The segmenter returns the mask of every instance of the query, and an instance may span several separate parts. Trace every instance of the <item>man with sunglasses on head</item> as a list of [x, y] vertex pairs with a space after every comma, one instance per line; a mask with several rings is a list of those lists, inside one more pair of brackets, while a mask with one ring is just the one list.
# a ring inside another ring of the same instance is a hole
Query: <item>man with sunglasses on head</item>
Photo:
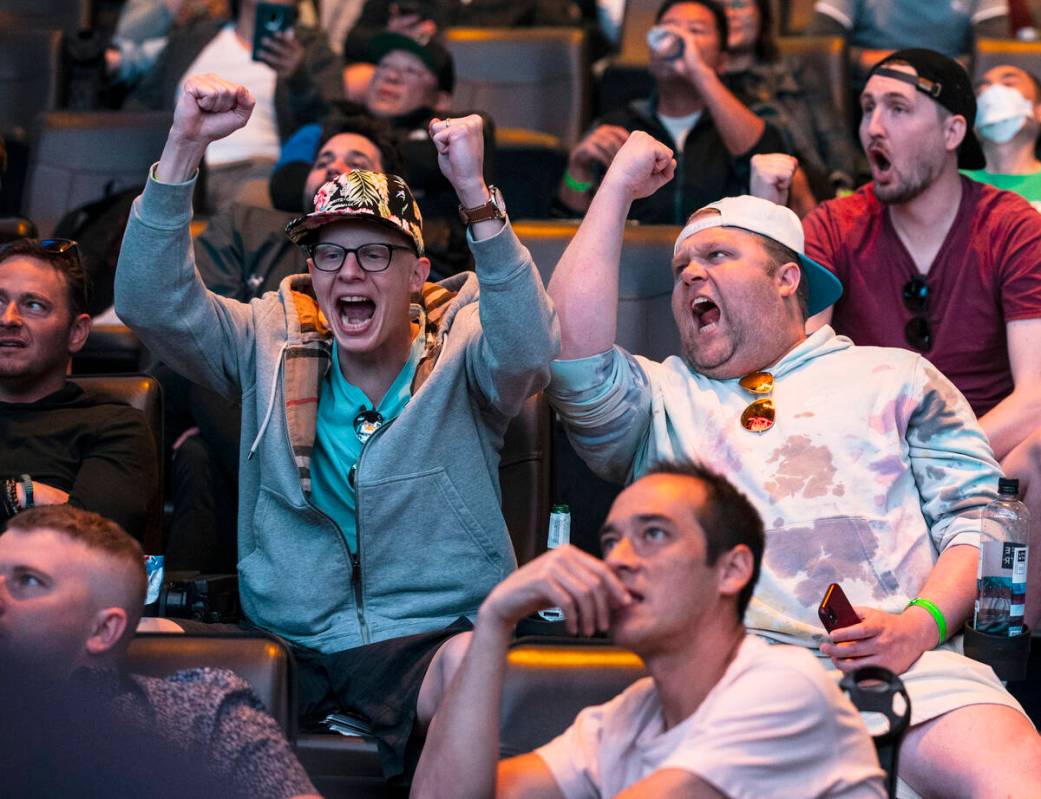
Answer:
[[[958, 168], [981, 169], [985, 158], [973, 129], [977, 105], [968, 75], [957, 63], [931, 50], [902, 50], [876, 64], [861, 95], [863, 115], [859, 134], [874, 180], [849, 197], [827, 201], [804, 221], [807, 253], [833, 271], [843, 283], [844, 295], [822, 319], [858, 344], [903, 347], [922, 353], [964, 394], [977, 416], [1004, 473], [1020, 479], [1035, 521], [1041, 518], [1041, 425], [1037, 422], [1041, 396], [1041, 219], [1024, 198], [960, 176]], [[1041, 618], [1041, 590], [1029, 595], [1025, 623], [1034, 627]], [[1031, 564], [1030, 583], [1041, 586], [1041, 557]]]
[[74, 242], [63, 239], [43, 240], [21, 239], [0, 247], [0, 524], [19, 510], [38, 505], [68, 504], [104, 514], [116, 520], [140, 541], [161, 499], [154, 443], [141, 412], [124, 404], [88, 395], [67, 377], [70, 361], [86, 342], [92, 324], [87, 309], [87, 277]]
[[[696, 456], [731, 480], [752, 502], [768, 527], [761, 575], [744, 620], [749, 630], [773, 641], [802, 645], [820, 654], [836, 674], [875, 664], [900, 674], [910, 694], [912, 718], [900, 752], [901, 777], [917, 791], [942, 796], [1034, 795], [1041, 791], [1041, 738], [990, 668], [961, 656], [958, 631], [973, 609], [980, 509], [996, 496], [999, 469], [967, 403], [950, 382], [922, 356], [904, 350], [857, 346], [825, 325], [807, 336], [804, 320], [833, 304], [842, 293], [838, 279], [804, 252], [802, 227], [792, 211], [756, 197], [727, 198], [695, 212], [679, 235], [674, 249], [672, 307], [683, 351], [659, 364], [614, 346], [620, 253], [626, 216], [632, 200], [651, 194], [673, 177], [672, 151], [644, 134], [633, 134], [615, 157], [585, 219], [554, 272], [548, 289], [559, 311], [562, 359], [553, 363], [550, 396], [580, 455], [598, 475], [621, 483], [636, 480], [657, 460]], [[862, 620], [827, 634], [817, 618], [818, 604], [830, 582], [841, 582]]]
[[116, 311], [158, 356], [188, 377], [242, 402], [239, 499], [239, 591], [248, 620], [287, 639], [297, 652], [300, 708], [308, 721], [341, 710], [365, 717], [378, 740], [385, 777], [402, 772], [409, 734], [429, 721], [458, 659], [458, 643], [445, 643], [467, 628], [486, 594], [516, 566], [511, 541], [501, 513], [498, 477], [499, 449], [508, 422], [547, 380], [547, 364], [560, 347], [555, 316], [528, 252], [520, 245], [506, 219], [502, 194], [483, 183], [481, 118], [437, 119], [430, 125], [442, 170], [457, 192], [477, 270], [429, 285], [421, 216], [409, 188], [400, 177], [361, 170], [346, 172], [317, 191], [314, 211], [291, 222], [286, 234], [308, 251], [308, 274], [288, 276], [278, 290], [244, 304], [207, 292], [194, 266], [189, 226], [196, 169], [208, 143], [246, 124], [254, 102], [247, 89], [209, 74], [188, 79], [162, 156], [133, 210], [122, 249], [116, 287]]

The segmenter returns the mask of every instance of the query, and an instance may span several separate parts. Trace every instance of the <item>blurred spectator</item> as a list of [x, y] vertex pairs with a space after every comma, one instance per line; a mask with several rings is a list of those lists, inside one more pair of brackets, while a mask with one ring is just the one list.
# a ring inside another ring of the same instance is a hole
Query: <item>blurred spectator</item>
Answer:
[[170, 29], [183, 26], [199, 19], [226, 20], [230, 14], [228, 0], [127, 0], [120, 13], [113, 39], [105, 54], [107, 71], [115, 80], [129, 85], [134, 83], [152, 68], [165, 46]]
[[[958, 64], [931, 50], [897, 51], [873, 70], [863, 92], [860, 137], [870, 165], [873, 182], [849, 197], [826, 202], [805, 220], [807, 254], [832, 269], [845, 288], [830, 317], [835, 330], [861, 345], [904, 347], [923, 353], [964, 394], [974, 410], [1005, 475], [1019, 477], [1035, 519], [1041, 519], [1041, 429], [1036, 409], [1041, 405], [1041, 262], [1041, 218], [1022, 197], [959, 176], [958, 167], [980, 169], [984, 166], [983, 152], [972, 130], [977, 107], [969, 77]], [[1035, 626], [1041, 607], [1041, 591], [1027, 597], [1027, 624]], [[1031, 563], [1031, 579], [1041, 583], [1041, 565]]]
[[[258, 104], [248, 127], [215, 144], [206, 154], [206, 200], [210, 210], [226, 207], [239, 198], [257, 205], [271, 205], [266, 185], [283, 140], [301, 125], [321, 120], [328, 111], [330, 101], [342, 97], [342, 61], [330, 51], [321, 33], [300, 27], [265, 38], [259, 61], [251, 60], [258, 0], [242, 0], [237, 17], [228, 23], [203, 18], [173, 31], [160, 59], [129, 96], [126, 108], [172, 109], [187, 75], [200, 72], [220, 74], [248, 86]], [[275, 5], [293, 6], [292, 0], [274, 0]]]
[[1008, 0], [852, 0], [817, 0], [807, 34], [840, 36], [848, 40], [854, 85], [860, 87], [874, 64], [896, 49], [923, 47], [938, 51], [951, 58], [968, 57], [972, 53], [974, 39], [983, 37], [1006, 38], [1010, 32]]
[[[0, 654], [5, 669], [29, 666], [59, 682], [73, 676], [85, 693], [108, 701], [114, 716], [150, 729], [172, 753], [194, 760], [196, 767], [247, 796], [275, 799], [318, 795], [281, 731], [246, 682], [228, 670], [204, 668], [188, 669], [161, 680], [127, 673], [127, 650], [142, 612], [147, 581], [141, 548], [117, 524], [94, 513], [65, 506], [27, 510], [11, 519], [0, 539]], [[8, 739], [5, 748], [19, 743]]]
[[[404, 164], [402, 176], [409, 182], [424, 216], [424, 233], [435, 276], [442, 277], [470, 268], [471, 262], [463, 228], [459, 220], [457, 194], [439, 169], [437, 152], [428, 130], [430, 121], [451, 107], [451, 98], [455, 85], [455, 70], [452, 56], [440, 42], [432, 40], [423, 46], [408, 36], [396, 33], [382, 33], [373, 40], [371, 51], [377, 66], [374, 78], [369, 86], [362, 106], [347, 106], [348, 110], [365, 113], [389, 123], [401, 152]], [[286, 144], [283, 158], [277, 166], [271, 181], [271, 196], [291, 199], [304, 197], [303, 178], [299, 162], [313, 163], [321, 130], [320, 125], [311, 125], [296, 133]], [[484, 157], [486, 182], [491, 182], [494, 171], [494, 127], [490, 119], [484, 116]], [[281, 210], [300, 211], [304, 206], [280, 205]]]
[[0, 495], [0, 515], [35, 505], [69, 504], [107, 514], [140, 539], [156, 514], [161, 500], [153, 438], [140, 412], [121, 403], [92, 400], [75, 384], [65, 379], [71, 357], [82, 348], [90, 331], [86, 278], [73, 242], [61, 240], [38, 241], [23, 239], [0, 248], [0, 442]]
[[976, 129], [981, 139], [986, 162], [985, 169], [965, 170], [964, 174], [977, 181], [1019, 194], [1029, 201], [1037, 210], [1041, 211], [1041, 161], [1037, 156], [1038, 135], [1041, 130], [1041, 84], [1035, 76], [1018, 67], [1010, 65], [1000, 65], [989, 70], [977, 86], [977, 110]]
[[833, 197], [837, 189], [854, 188], [855, 151], [846, 120], [841, 119], [833, 105], [826, 75], [813, 74], [812, 70], [802, 69], [797, 77], [781, 59], [773, 36], [772, 0], [724, 0], [729, 28], [728, 46], [723, 80], [739, 99], [754, 112], [775, 125], [784, 137], [788, 151], [798, 158], [816, 199]]
[[650, 69], [657, 87], [652, 95], [595, 121], [590, 132], [572, 149], [559, 194], [565, 212], [584, 214], [603, 174], [631, 131], [643, 130], [671, 148], [677, 160], [677, 175], [667, 189], [633, 203], [630, 218], [646, 223], [681, 224], [690, 212], [721, 197], [748, 192], [749, 160], [753, 153], [784, 150], [781, 134], [742, 104], [722, 81], [718, 73], [727, 47], [728, 27], [724, 8], [714, 0], [665, 0], [656, 17], [656, 22], [683, 50], [677, 53], [668, 41], [663, 48], [652, 48]]

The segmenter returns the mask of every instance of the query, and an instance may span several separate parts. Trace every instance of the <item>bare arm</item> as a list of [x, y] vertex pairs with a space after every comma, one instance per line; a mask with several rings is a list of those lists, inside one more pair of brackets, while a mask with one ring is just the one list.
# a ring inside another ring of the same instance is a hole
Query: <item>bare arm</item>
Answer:
[[1037, 428], [1041, 417], [1041, 358], [1037, 357], [1041, 349], [1041, 318], [1035, 319], [1010, 321], [1006, 326], [1006, 332], [1010, 364], [1015, 390], [978, 420], [987, 436], [998, 460], [1003, 458]]
[[601, 561], [569, 545], [550, 551], [513, 573], [490, 593], [480, 608], [468, 650], [430, 726], [412, 786], [413, 799], [472, 797], [509, 796], [552, 797], [560, 795], [550, 771], [535, 754], [498, 764], [500, 707], [507, 648], [517, 622], [533, 611], [556, 605], [565, 611], [569, 632], [590, 635], [598, 629], [607, 630], [611, 607], [626, 604], [630, 596], [613, 572]]
[[617, 795], [616, 799], [727, 799], [726, 795], [717, 790], [714, 786], [692, 773], [676, 768], [660, 769], [629, 787]]
[[577, 232], [555, 268], [548, 288], [549, 294], [556, 306], [561, 326], [561, 360], [587, 357], [610, 349], [614, 342], [617, 322], [618, 274], [625, 222], [632, 201], [648, 196], [673, 178], [676, 163], [670, 149], [647, 134], [638, 131], [631, 134], [616, 155]]

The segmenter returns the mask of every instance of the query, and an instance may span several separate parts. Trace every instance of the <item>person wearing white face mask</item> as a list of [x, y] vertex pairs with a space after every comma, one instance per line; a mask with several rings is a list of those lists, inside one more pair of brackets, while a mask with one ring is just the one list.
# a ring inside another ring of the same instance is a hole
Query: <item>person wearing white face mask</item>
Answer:
[[974, 180], [1019, 194], [1029, 201], [1036, 210], [1041, 211], [1041, 160], [1037, 158], [1036, 148], [1038, 136], [1041, 131], [1041, 84], [1036, 77], [1022, 69], [1011, 65], [999, 65], [987, 71], [977, 86], [977, 110], [976, 128], [980, 138], [986, 160], [986, 168], [978, 170], [964, 170], [964, 174]]

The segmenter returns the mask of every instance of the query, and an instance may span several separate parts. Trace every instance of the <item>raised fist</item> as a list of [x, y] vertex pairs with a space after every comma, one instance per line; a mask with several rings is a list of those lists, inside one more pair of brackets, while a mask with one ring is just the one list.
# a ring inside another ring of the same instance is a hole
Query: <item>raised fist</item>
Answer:
[[488, 194], [483, 174], [484, 141], [483, 134], [483, 120], [480, 115], [472, 114], [462, 118], [433, 118], [429, 124], [429, 134], [437, 150], [439, 167], [456, 191], [463, 207], [475, 207], [487, 201]]
[[633, 131], [616, 154], [606, 175], [602, 185], [609, 183], [623, 188], [632, 199], [641, 199], [651, 195], [674, 177], [676, 162], [671, 149], [650, 135], [642, 131]]
[[751, 160], [750, 193], [755, 196], [782, 205], [786, 205], [794, 176], [798, 166], [798, 161], [795, 157], [781, 153], [755, 154]]
[[204, 145], [225, 137], [245, 126], [250, 117], [255, 101], [249, 90], [240, 84], [233, 83], [213, 74], [191, 75], [184, 83], [183, 90], [177, 102], [170, 137], [185, 142]]

